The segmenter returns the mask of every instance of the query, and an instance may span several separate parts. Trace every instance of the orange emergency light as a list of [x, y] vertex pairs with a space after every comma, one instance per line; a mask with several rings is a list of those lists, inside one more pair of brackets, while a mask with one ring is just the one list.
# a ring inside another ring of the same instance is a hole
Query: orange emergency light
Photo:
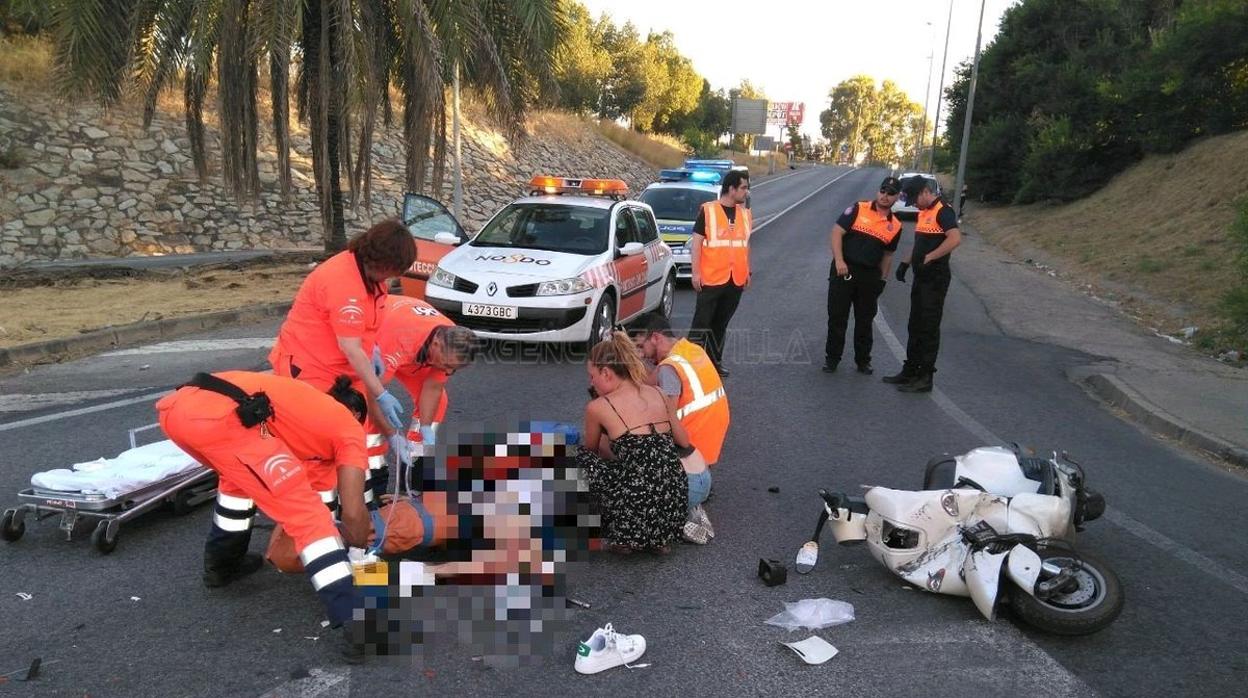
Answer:
[[589, 178], [583, 179], [542, 175], [537, 175], [532, 178], [530, 182], [531, 191], [535, 193], [556, 194], [572, 194], [606, 196], [622, 198], [628, 193], [628, 184], [620, 179]]

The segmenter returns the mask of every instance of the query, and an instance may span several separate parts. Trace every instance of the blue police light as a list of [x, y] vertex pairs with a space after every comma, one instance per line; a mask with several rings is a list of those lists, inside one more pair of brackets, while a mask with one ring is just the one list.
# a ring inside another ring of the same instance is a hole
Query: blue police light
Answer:
[[697, 182], [717, 183], [721, 181], [721, 172], [710, 170], [699, 170], [691, 173], [690, 179]]

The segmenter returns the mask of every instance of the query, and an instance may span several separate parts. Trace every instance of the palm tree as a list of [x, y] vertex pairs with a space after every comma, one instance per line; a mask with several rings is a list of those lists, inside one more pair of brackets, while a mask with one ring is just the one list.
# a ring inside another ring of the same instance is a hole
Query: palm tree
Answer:
[[[92, 95], [107, 104], [116, 101], [133, 82], [145, 95], [145, 126], [150, 125], [160, 91], [181, 81], [192, 158], [200, 179], [208, 177], [203, 108], [214, 81], [221, 124], [222, 173], [226, 189], [239, 198], [254, 198], [259, 191], [257, 86], [260, 66], [267, 61], [273, 136], [277, 150], [280, 188], [284, 196], [290, 194], [289, 107], [291, 64], [297, 62], [296, 102], [300, 119], [307, 124], [311, 139], [315, 180], [328, 252], [346, 245], [341, 169], [345, 165], [352, 206], [371, 201], [371, 158], [378, 113], [386, 126], [392, 123], [390, 88], [397, 87], [402, 96], [407, 189], [426, 192], [426, 171], [433, 148], [433, 190], [441, 192], [447, 141], [445, 112], [447, 87], [459, 68], [467, 85], [479, 91], [496, 123], [511, 136], [518, 135], [526, 110], [554, 92], [553, 56], [566, 28], [567, 0], [52, 0], [49, 5], [61, 86], [65, 93]], [[352, 164], [353, 116], [359, 120], [357, 159]]]

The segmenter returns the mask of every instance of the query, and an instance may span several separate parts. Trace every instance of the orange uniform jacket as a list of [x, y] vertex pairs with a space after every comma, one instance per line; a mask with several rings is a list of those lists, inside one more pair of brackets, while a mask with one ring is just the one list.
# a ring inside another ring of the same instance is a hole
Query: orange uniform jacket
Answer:
[[[292, 455], [302, 461], [311, 481], [321, 480], [328, 476], [336, 480], [337, 467], [344, 465], [366, 470], [366, 462], [363, 427], [349, 410], [327, 394], [306, 382], [269, 374], [238, 371], [228, 371], [213, 374], [249, 393], [265, 392], [273, 407], [273, 417], [265, 423], [268, 433], [282, 441]], [[177, 406], [182, 414], [193, 414], [194, 419], [202, 421], [205, 427], [217, 431], [235, 424], [239, 430], [246, 430], [233, 414], [237, 404], [230, 398], [211, 391], [194, 388], [183, 388], [161, 399], [156, 406], [159, 413]], [[253, 427], [258, 436], [261, 427]]]
[[[370, 295], [353, 252], [343, 251], [321, 264], [307, 276], [299, 289], [269, 357], [269, 361], [279, 375], [287, 375], [311, 382], [326, 390], [338, 374], [354, 375], [355, 373], [338, 345], [338, 338], [361, 338], [366, 355], [371, 354], [376, 335], [384, 315], [387, 294]], [[298, 368], [298, 376], [291, 368], [292, 364]]]

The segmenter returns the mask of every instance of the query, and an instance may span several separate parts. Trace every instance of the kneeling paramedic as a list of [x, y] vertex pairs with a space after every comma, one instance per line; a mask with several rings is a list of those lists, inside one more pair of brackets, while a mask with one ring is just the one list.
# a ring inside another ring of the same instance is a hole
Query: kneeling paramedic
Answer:
[[[306, 382], [273, 375], [240, 371], [200, 374], [156, 404], [160, 425], [167, 436], [196, 460], [219, 473], [219, 486], [212, 526], [205, 547], [203, 582], [209, 587], [223, 586], [260, 568], [261, 556], [247, 552], [256, 508], [282, 526], [293, 538], [299, 556], [333, 626], [342, 626], [351, 620], [357, 597], [345, 543], [363, 548], [372, 532], [363, 494], [366, 460], [362, 422], [367, 410], [365, 398], [350, 386], [350, 378], [342, 375], [326, 394]], [[332, 515], [317, 491], [337, 487], [341, 495], [341, 535]], [[350, 660], [363, 655], [344, 631], [344, 652]]]
[[[384, 387], [392, 378], [400, 382], [412, 398], [414, 409], [406, 437], [411, 457], [423, 455], [423, 447], [436, 444], [436, 429], [444, 419], [448, 404], [446, 384], [450, 376], [473, 361], [478, 340], [470, 329], [458, 326], [424, 301], [404, 296], [392, 296], [387, 299], [386, 313], [377, 336], [377, 349], [374, 355], [374, 367]], [[365, 496], [372, 509], [386, 488], [389, 478], [385, 455], [389, 450], [386, 438], [375, 430], [370, 421], [367, 439], [369, 467]]]
[[709, 518], [701, 506], [709, 496], [712, 484], [710, 467], [718, 463], [730, 421], [729, 404], [721, 378], [708, 354], [698, 345], [686, 339], [676, 338], [667, 319], [658, 314], [652, 314], [647, 321], [631, 329], [629, 333], [640, 354], [656, 366], [650, 379], [670, 402], [696, 453], [681, 458], [688, 480], [690, 522], [695, 526], [686, 525], [685, 537], [693, 542], [706, 543], [706, 536], [714, 536]]

